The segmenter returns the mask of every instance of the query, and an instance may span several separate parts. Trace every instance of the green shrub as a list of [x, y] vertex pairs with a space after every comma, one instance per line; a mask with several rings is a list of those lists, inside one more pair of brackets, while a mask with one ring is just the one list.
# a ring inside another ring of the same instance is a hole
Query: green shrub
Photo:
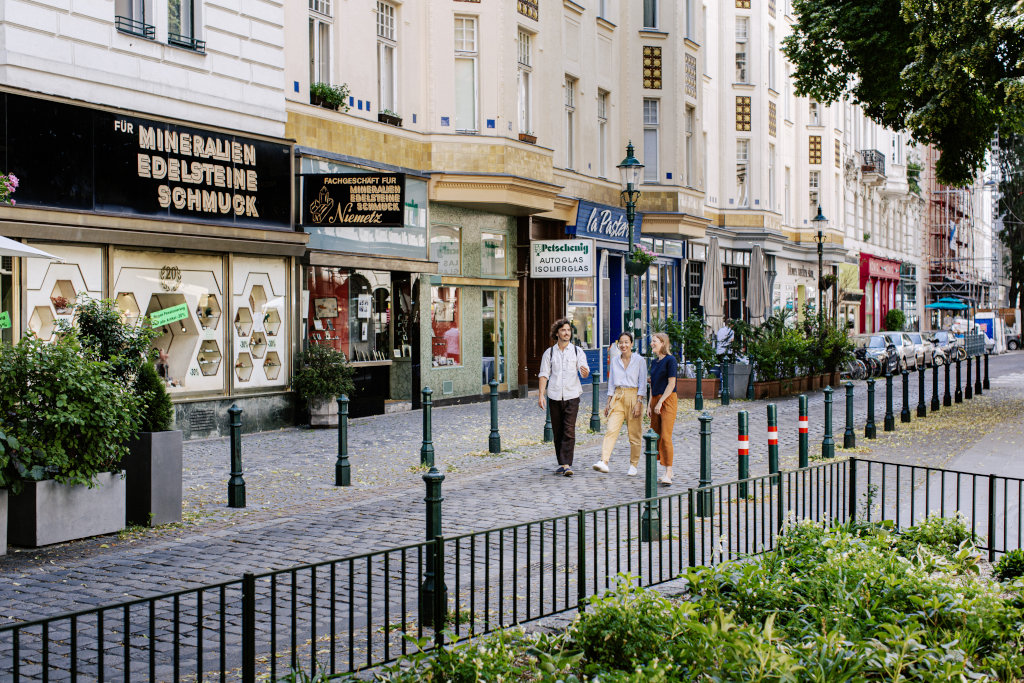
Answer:
[[66, 334], [75, 328], [83, 350], [94, 358], [108, 363], [113, 374], [127, 384], [133, 384], [137, 374], [146, 360], [152, 355], [151, 341], [158, 335], [142, 318], [135, 324], [126, 321], [113, 299], [91, 299], [84, 294], [79, 297], [74, 309], [74, 323], [61, 319], [58, 324], [60, 334]]
[[9, 445], [12, 436], [17, 443], [18, 462], [15, 466], [21, 479], [36, 480], [51, 478], [66, 484], [91, 484], [96, 474], [117, 470], [127, 451], [126, 442], [138, 432], [142, 402], [132, 389], [118, 379], [109, 364], [84, 353], [76, 333], [68, 329], [52, 343], [45, 343], [32, 335], [24, 337], [15, 345], [0, 344], [0, 384], [4, 389], [0, 394], [0, 430], [5, 433]]
[[906, 318], [904, 312], [901, 310], [893, 308], [888, 311], [884, 319], [885, 331], [903, 331], [906, 323]]
[[328, 346], [313, 343], [296, 357], [299, 368], [293, 377], [292, 386], [303, 401], [314, 401], [334, 398], [352, 392], [354, 386], [352, 380], [353, 370], [346, 360], [343, 353]]
[[1005, 554], [996, 564], [994, 568], [994, 575], [1001, 581], [1007, 581], [1018, 578], [1024, 577], [1024, 550], [1016, 549]]
[[168, 431], [172, 429], [174, 420], [174, 409], [164, 382], [152, 362], [147, 362], [142, 367], [137, 377], [134, 391], [142, 400], [144, 404], [140, 427], [141, 432], [151, 432]]
[[684, 358], [686, 362], [693, 363], [700, 359], [706, 367], [716, 362], [716, 356], [714, 348], [710, 342], [708, 331], [700, 315], [692, 314], [682, 323], [681, 332]]

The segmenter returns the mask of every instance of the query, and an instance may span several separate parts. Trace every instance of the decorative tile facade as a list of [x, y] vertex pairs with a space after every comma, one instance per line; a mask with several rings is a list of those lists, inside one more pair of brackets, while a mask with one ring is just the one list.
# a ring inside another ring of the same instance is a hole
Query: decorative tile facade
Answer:
[[688, 97], [697, 98], [697, 61], [695, 55], [685, 54], [684, 79], [684, 85], [685, 93]]
[[841, 164], [841, 147], [840, 142], [837, 138], [834, 142], [834, 148], [835, 158], [834, 162], [836, 168], [840, 168]]
[[646, 89], [662, 89], [662, 48], [658, 46], [643, 46], [643, 87]]
[[777, 108], [776, 103], [770, 101], [768, 104], [768, 129], [769, 135], [774, 137], [777, 136]]
[[776, 0], [768, 0], [768, 10], [770, 17], [775, 18], [776, 16]]
[[517, 4], [519, 13], [534, 20], [538, 20], [538, 8], [539, 0], [518, 0]]
[[736, 131], [751, 131], [751, 96], [736, 96], [735, 113]]
[[743, 9], [751, 9], [751, 0], [736, 0], [736, 5], [735, 3], [736, 8]]
[[822, 137], [813, 135], [809, 137], [809, 163], [820, 165], [822, 162]]

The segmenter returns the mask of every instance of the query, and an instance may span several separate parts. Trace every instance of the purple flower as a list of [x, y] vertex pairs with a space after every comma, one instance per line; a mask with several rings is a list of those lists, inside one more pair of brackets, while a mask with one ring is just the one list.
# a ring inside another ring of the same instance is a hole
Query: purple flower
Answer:
[[8, 175], [8, 183], [12, 190], [17, 189], [19, 185], [19, 179], [12, 173]]

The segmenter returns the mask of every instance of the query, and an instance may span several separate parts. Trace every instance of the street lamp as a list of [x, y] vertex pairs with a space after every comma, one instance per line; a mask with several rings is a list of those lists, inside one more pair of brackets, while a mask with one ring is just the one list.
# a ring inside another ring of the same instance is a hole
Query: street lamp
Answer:
[[823, 244], [826, 239], [824, 231], [827, 227], [827, 219], [823, 214], [820, 205], [818, 205], [817, 214], [812, 220], [812, 223], [816, 229], [816, 234], [814, 238], [817, 244], [818, 266], [819, 273], [818, 284], [818, 320], [819, 336], [822, 335], [824, 327], [823, 304]]
[[628, 229], [627, 278], [626, 287], [627, 310], [624, 315], [624, 330], [634, 334], [634, 324], [635, 314], [633, 310], [632, 287], [633, 274], [630, 270], [630, 263], [634, 246], [634, 233], [635, 211], [636, 204], [641, 194], [638, 188], [641, 180], [644, 166], [634, 155], [634, 147], [631, 141], [627, 145], [627, 157], [616, 167], [620, 170], [622, 187], [621, 197], [625, 204]]

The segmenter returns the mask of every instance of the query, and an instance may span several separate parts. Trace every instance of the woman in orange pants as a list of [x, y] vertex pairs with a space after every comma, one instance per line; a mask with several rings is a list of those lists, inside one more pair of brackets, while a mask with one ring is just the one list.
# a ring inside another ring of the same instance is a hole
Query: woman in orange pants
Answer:
[[650, 412], [651, 428], [659, 435], [658, 446], [658, 459], [660, 464], [665, 467], [665, 475], [658, 481], [664, 485], [672, 485], [673, 450], [672, 433], [677, 411], [677, 396], [675, 388], [677, 371], [677, 360], [669, 353], [670, 343], [667, 334], [658, 331], [652, 337], [652, 346], [655, 356], [651, 362], [649, 375], [651, 388]]

